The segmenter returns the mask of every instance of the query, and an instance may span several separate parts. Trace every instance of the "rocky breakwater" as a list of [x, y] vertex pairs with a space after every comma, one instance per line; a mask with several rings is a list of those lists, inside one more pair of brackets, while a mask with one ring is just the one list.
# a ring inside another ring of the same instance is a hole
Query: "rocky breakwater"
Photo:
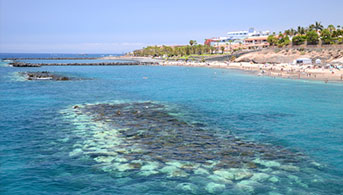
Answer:
[[56, 74], [45, 71], [41, 71], [43, 72], [24, 72], [18, 73], [27, 80], [47, 80], [62, 81], [75, 80], [75, 78], [74, 78], [63, 76]]
[[143, 65], [157, 65], [160, 63], [156, 62], [141, 62], [137, 61], [133, 62], [110, 62], [92, 63], [36, 63], [30, 63], [20, 62], [14, 61], [16, 62], [11, 62], [10, 65], [14, 67], [32, 67], [51, 66], [124, 66]]
[[91, 57], [53, 57], [49, 58], [3, 58], [3, 60], [10, 60], [14, 61], [19, 60], [92, 60], [97, 59], [99, 58]]
[[15, 67], [41, 67], [41, 65], [39, 64], [28, 63], [20, 62], [12, 61], [14, 62], [10, 62], [9, 65]]
[[[290, 151], [284, 148], [271, 145], [245, 141], [229, 134], [221, 137], [203, 124], [186, 122], [177, 117], [178, 112], [173, 112], [167, 105], [151, 102], [123, 102], [121, 103], [104, 103], [77, 105], [62, 111], [65, 119], [73, 122], [76, 126], [74, 134], [81, 138], [74, 146], [74, 150], [70, 152], [70, 157], [76, 158], [83, 156], [88, 156], [98, 163], [97, 167], [115, 177], [155, 177], [169, 179], [182, 178], [182, 183], [171, 183], [175, 189], [179, 189], [191, 193], [221, 193], [228, 190], [240, 193], [272, 192], [278, 189], [282, 192], [286, 191], [288, 185], [295, 185], [302, 190], [309, 186], [296, 175], [297, 185], [289, 176], [300, 171], [303, 163], [310, 164], [302, 154]], [[283, 186], [277, 186], [282, 179]], [[302, 172], [312, 178], [311, 174]]]

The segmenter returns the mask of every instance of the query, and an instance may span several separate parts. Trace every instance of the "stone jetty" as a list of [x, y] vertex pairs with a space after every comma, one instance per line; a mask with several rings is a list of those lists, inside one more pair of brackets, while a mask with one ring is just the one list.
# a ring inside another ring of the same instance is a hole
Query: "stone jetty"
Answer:
[[11, 61], [20, 60], [92, 60], [97, 59], [99, 58], [93, 57], [85, 57], [87, 58], [83, 57], [59, 57], [43, 58], [35, 58], [29, 57], [31, 58], [3, 58], [3, 60], [13, 60]]
[[157, 62], [141, 62], [137, 61], [131, 62], [110, 62], [92, 63], [33, 63], [19, 62], [15, 61], [8, 64], [12, 65], [14, 67], [32, 67], [51, 66], [124, 66], [143, 65], [159, 65], [159, 63]]

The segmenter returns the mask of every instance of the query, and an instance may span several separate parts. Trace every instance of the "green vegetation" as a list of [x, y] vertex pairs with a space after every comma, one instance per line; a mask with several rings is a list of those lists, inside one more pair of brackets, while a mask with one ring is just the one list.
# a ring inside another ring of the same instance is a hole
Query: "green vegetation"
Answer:
[[196, 45], [197, 44], [196, 40], [190, 40], [189, 42], [190, 46]]
[[302, 35], [297, 35], [293, 37], [292, 40], [293, 45], [300, 45], [304, 44], [306, 40], [306, 36]]
[[[281, 47], [289, 45], [291, 42], [291, 41], [288, 35], [285, 32], [285, 35], [281, 33], [280, 32], [278, 36], [272, 35], [268, 36], [267, 41], [271, 46], [276, 46]], [[287, 33], [289, 33], [288, 31]]]
[[310, 45], [316, 45], [320, 43], [324, 45], [337, 44], [343, 44], [343, 28], [339, 25], [336, 27], [332, 24], [325, 28], [320, 22], [316, 22], [313, 24], [309, 25], [309, 27], [304, 27], [298, 26], [296, 30], [292, 28], [286, 30], [282, 34], [281, 31], [277, 37], [274, 33], [268, 37], [267, 41], [271, 46], [275, 46], [282, 47], [290, 44], [295, 45], [301, 45], [305, 44]]
[[314, 30], [310, 30], [312, 31], [308, 31], [306, 34], [306, 40], [308, 45], [314, 45], [318, 44], [319, 40], [319, 36], [317, 32]]
[[278, 40], [276, 36], [274, 35], [270, 35], [269, 37], [268, 35], [267, 41], [271, 46], [275, 46], [277, 44]]
[[278, 39], [277, 44], [280, 48], [281, 47], [291, 44], [289, 43], [291, 42], [289, 37], [288, 35], [284, 35], [281, 33], [280, 33]]
[[329, 29], [323, 29], [325, 30], [321, 31], [321, 35], [319, 36], [321, 36], [322, 44], [333, 44], [334, 42], [332, 36], [332, 35]]
[[[279, 33], [279, 35], [276, 35], [275, 32], [267, 38], [267, 42], [272, 46], [285, 47], [283, 46], [292, 45], [296, 46], [303, 45], [315, 45], [319, 44], [326, 45], [339, 44], [343, 44], [343, 26], [339, 25], [335, 26], [331, 24], [325, 28], [320, 22], [316, 22], [307, 27], [303, 27], [299, 26], [295, 29], [291, 28]], [[191, 57], [199, 56], [218, 55], [219, 53], [224, 54], [225, 48], [224, 46], [217, 48], [211, 46], [199, 44], [198, 45], [196, 40], [190, 40], [189, 45], [177, 46], [150, 46], [133, 52], [133, 56], [146, 56], [170, 58], [171, 57], [178, 59], [183, 59], [187, 60]], [[236, 48], [231, 51], [235, 52], [245, 47], [241, 46], [243, 47]], [[232, 41], [225, 44], [231, 48]]]
[[222, 53], [223, 55], [225, 48], [224, 46], [223, 46], [220, 47]]
[[190, 45], [182, 46], [176, 46], [172, 47], [163, 45], [164, 46], [149, 46], [140, 50], [137, 50], [133, 52], [134, 56], [151, 56], [155, 57], [159, 56], [170, 57], [181, 57], [193, 55], [201, 55], [201, 56], [213, 54], [217, 51], [216, 48], [210, 46], [197, 44], [195, 40], [193, 40], [189, 41]]

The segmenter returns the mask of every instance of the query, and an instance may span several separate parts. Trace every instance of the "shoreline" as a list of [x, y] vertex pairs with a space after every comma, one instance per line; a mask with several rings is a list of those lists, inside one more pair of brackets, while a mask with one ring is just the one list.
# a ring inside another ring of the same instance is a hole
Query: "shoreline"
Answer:
[[[302, 65], [303, 66], [288, 64], [290, 63], [270, 64], [255, 64], [247, 62], [226, 62], [228, 61], [221, 62], [217, 61], [209, 62], [191, 62], [177, 61], [161, 60], [155, 59], [148, 57], [131, 57], [127, 58], [141, 61], [154, 61], [159, 63], [155, 65], [166, 66], [174, 66], [197, 67], [216, 68], [229, 69], [240, 70], [259, 76], [277, 77], [280, 78], [291, 79], [308, 80], [328, 82], [343, 82], [343, 70], [326, 68], [318, 68], [314, 66]], [[125, 59], [125, 57], [121, 55], [120, 59]]]
[[288, 64], [253, 64], [246, 62], [236, 62], [232, 63], [226, 62], [207, 62], [203, 63], [199, 62], [176, 62], [164, 61], [159, 65], [166, 66], [175, 66], [196, 67], [219, 68], [225, 69], [229, 69], [240, 70], [251, 73], [257, 76], [262, 76], [275, 77], [289, 79], [312, 80], [317, 81], [332, 82], [343, 82], [343, 70], [334, 69], [334, 70], [318, 68], [309, 68], [305, 66], [292, 65]]

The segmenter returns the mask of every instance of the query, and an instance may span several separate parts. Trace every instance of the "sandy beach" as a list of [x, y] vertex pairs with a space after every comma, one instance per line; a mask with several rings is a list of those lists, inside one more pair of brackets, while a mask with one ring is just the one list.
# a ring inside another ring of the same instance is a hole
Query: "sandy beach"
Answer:
[[327, 67], [327, 68], [311, 65], [294, 65], [289, 63], [269, 64], [257, 64], [246, 62], [229, 62], [225, 61], [203, 62], [195, 62], [191, 61], [189, 62], [181, 61], [161, 60], [148, 57], [141, 57], [121, 56], [119, 57], [107, 57], [101, 59], [119, 59], [143, 61], [151, 61], [158, 62], [159, 65], [166, 66], [176, 66], [199, 67], [218, 68], [233, 69], [242, 70], [250, 72], [258, 76], [265, 76], [286, 78], [290, 79], [294, 79], [317, 80], [327, 82], [339, 82], [343, 81], [343, 69], [331, 68]]
[[281, 64], [256, 64], [245, 62], [238, 63], [236, 62], [231, 63], [227, 62], [214, 62], [206, 63], [208, 62], [203, 63], [195, 62], [179, 62], [163, 61], [160, 65], [169, 66], [189, 66], [198, 67], [221, 68], [236, 69], [241, 70], [250, 71], [254, 73], [259, 76], [264, 76], [279, 77], [293, 79], [321, 80], [326, 82], [331, 81], [343, 81], [343, 70], [338, 69], [334, 68], [321, 68], [314, 66], [303, 65], [303, 66], [288, 64], [287, 63]]

